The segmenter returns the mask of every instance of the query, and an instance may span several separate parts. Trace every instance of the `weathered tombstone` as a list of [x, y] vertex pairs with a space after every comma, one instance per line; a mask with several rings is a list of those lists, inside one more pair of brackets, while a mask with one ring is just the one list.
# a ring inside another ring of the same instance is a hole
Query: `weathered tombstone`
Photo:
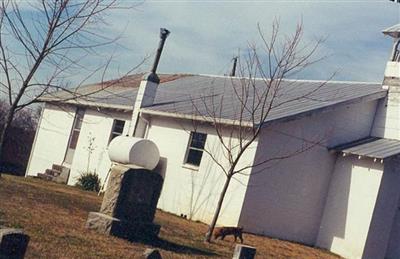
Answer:
[[90, 212], [86, 223], [86, 227], [102, 233], [111, 235], [130, 240], [143, 240], [156, 238], [160, 230], [160, 226], [153, 223], [157, 204], [161, 191], [163, 182], [163, 178], [159, 172], [155, 169], [159, 162], [159, 155], [157, 147], [151, 141], [136, 138], [118, 137], [111, 142], [109, 149], [110, 158], [117, 164], [111, 170], [107, 188], [103, 200], [100, 212]]
[[25, 254], [29, 241], [29, 236], [24, 233], [22, 229], [4, 228], [0, 229], [0, 259], [20, 259], [24, 258]]
[[162, 257], [160, 253], [157, 249], [153, 249], [147, 248], [149, 249], [146, 249], [143, 255], [144, 258], [147, 259], [162, 259]]
[[256, 248], [254, 247], [238, 244], [237, 244], [235, 248], [234, 253], [232, 259], [254, 259], [255, 257], [256, 252]]
[[94, 229], [102, 233], [112, 235], [130, 240], [154, 238], [159, 234], [160, 226], [153, 223], [153, 221], [159, 196], [162, 188], [163, 178], [158, 174], [147, 169], [129, 167], [122, 165], [117, 165], [113, 167], [105, 194], [103, 200], [100, 212], [90, 212], [85, 226], [90, 229]]

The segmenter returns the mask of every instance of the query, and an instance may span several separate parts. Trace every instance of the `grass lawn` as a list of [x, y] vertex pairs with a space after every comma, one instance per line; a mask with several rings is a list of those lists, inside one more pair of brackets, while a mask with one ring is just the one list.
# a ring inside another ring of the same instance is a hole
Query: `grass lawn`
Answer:
[[[139, 258], [146, 248], [155, 246], [159, 248], [164, 258], [232, 258], [232, 253], [235, 245], [232, 236], [228, 236], [224, 241], [219, 241], [209, 244], [203, 243], [203, 236], [207, 229], [207, 225], [189, 221], [161, 211], [156, 213], [156, 222], [162, 226], [160, 236], [163, 241], [153, 245], [137, 243], [131, 243], [124, 240], [99, 234], [84, 227], [88, 212], [100, 210], [101, 198], [94, 193], [82, 191], [76, 188], [43, 181], [36, 179], [29, 179], [11, 176], [3, 174], [0, 180], [0, 225], [22, 228], [29, 234], [31, 238], [25, 258]], [[257, 258], [338, 258], [328, 252], [294, 243], [244, 233], [244, 243], [257, 247]]]

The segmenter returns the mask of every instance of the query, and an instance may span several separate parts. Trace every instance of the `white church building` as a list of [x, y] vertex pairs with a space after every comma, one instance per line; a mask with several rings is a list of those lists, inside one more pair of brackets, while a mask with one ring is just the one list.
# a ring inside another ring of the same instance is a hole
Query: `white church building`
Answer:
[[[322, 139], [321, 143], [303, 152], [271, 163], [260, 172], [254, 173], [251, 167], [246, 171], [250, 176], [238, 174], [229, 187], [217, 225], [242, 226], [246, 232], [250, 232], [324, 248], [347, 258], [400, 258], [400, 55], [399, 50], [400, 24], [386, 29], [383, 33], [395, 39], [392, 56], [386, 67], [383, 83], [347, 82], [332, 81], [323, 84], [312, 98], [299, 98], [306, 92], [322, 84], [318, 81], [282, 80], [283, 87], [290, 87], [292, 97], [300, 96], [296, 101], [286, 103], [278, 109], [272, 110], [258, 138], [248, 149], [240, 161], [242, 165], [251, 165], [280, 154], [285, 154], [302, 147], [307, 139]], [[225, 177], [215, 162], [204, 151], [204, 147], [219, 146], [218, 137], [213, 126], [203, 123], [194, 131], [187, 130], [194, 119], [192, 97], [199, 96], [211, 87], [219, 94], [231, 95], [230, 86], [242, 78], [202, 75], [159, 75], [159, 82], [150, 76], [132, 75], [116, 81], [108, 88], [86, 97], [85, 93], [103, 89], [103, 85], [97, 84], [82, 87], [76, 91], [82, 94], [82, 98], [68, 99], [65, 93], [57, 93], [43, 97], [45, 104], [38, 127], [26, 175], [32, 176], [61, 167], [70, 172], [68, 184], [73, 185], [80, 173], [89, 171], [97, 173], [104, 182], [112, 164], [107, 153], [108, 145], [113, 138], [120, 135], [133, 135], [152, 140], [157, 146], [165, 164], [164, 182], [158, 208], [178, 215], [185, 214], [192, 219], [210, 223]], [[219, 121], [229, 127], [234, 127], [230, 112], [238, 103], [227, 103], [222, 109], [223, 118]], [[262, 87], [264, 81], [258, 80], [255, 84]], [[225, 158], [221, 155], [221, 164]]]

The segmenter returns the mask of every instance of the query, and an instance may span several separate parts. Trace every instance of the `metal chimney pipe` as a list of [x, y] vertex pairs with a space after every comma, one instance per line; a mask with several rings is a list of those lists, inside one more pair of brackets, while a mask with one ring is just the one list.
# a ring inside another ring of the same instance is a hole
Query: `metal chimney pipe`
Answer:
[[151, 71], [152, 73], [156, 73], [156, 72], [159, 62], [162, 52], [165, 42], [166, 39], [170, 33], [170, 31], [164, 28], [160, 28], [160, 40], [159, 44], [155, 58]]
[[236, 72], [236, 69], [238, 57], [234, 57], [233, 60], [233, 65], [232, 70], [230, 74], [230, 76], [233, 76], [231, 77], [235, 76]]
[[161, 55], [165, 42], [166, 39], [170, 33], [170, 31], [164, 28], [160, 28], [160, 40], [156, 55], [154, 60], [153, 65], [150, 72], [145, 75], [144, 74], [143, 80], [154, 82], [154, 83], [159, 84], [160, 80], [156, 73], [156, 72]]

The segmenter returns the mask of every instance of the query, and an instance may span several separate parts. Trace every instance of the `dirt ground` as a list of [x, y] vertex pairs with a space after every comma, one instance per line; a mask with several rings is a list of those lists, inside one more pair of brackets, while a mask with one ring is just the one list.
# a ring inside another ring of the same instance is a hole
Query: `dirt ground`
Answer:
[[[35, 179], [3, 175], [0, 179], [0, 225], [22, 228], [31, 236], [26, 258], [133, 258], [139, 258], [146, 248], [154, 247], [158, 248], [164, 258], [232, 258], [233, 251], [235, 246], [232, 235], [228, 237], [223, 241], [217, 241], [210, 244], [202, 242], [207, 228], [205, 224], [190, 221], [161, 211], [157, 211], [155, 222], [162, 226], [160, 235], [161, 241], [153, 244], [131, 243], [127, 241], [109, 236], [101, 235], [84, 227], [88, 212], [100, 210], [101, 198], [96, 193], [83, 191], [74, 187], [57, 184]], [[248, 234], [244, 234], [244, 244], [250, 245], [257, 248], [257, 258], [338, 258], [337, 256], [322, 250], [290, 242]]]

